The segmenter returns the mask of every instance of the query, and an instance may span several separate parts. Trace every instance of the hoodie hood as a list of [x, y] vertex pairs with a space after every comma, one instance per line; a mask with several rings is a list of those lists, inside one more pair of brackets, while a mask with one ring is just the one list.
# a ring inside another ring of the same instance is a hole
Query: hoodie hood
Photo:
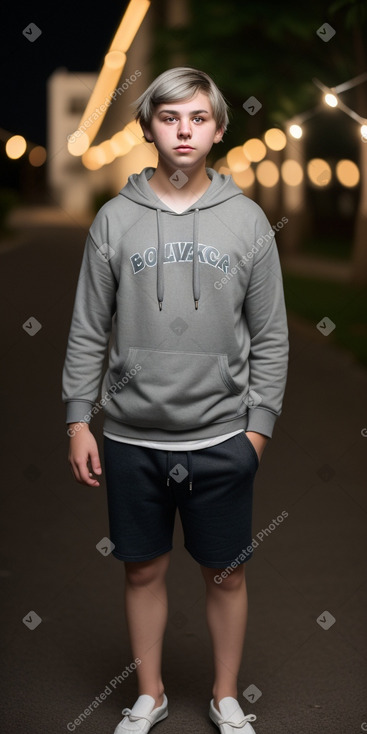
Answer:
[[[210, 181], [209, 187], [195, 203], [182, 212], [178, 213], [173, 210], [158, 197], [151, 187], [148, 182], [153, 175], [156, 169], [152, 167], [148, 167], [138, 174], [132, 174], [128, 179], [128, 183], [120, 190], [119, 195], [142, 206], [156, 211], [157, 236], [157, 298], [160, 312], [162, 310], [164, 295], [164, 215], [180, 217], [188, 216], [192, 217], [192, 252], [187, 259], [192, 260], [193, 265], [192, 286], [195, 309], [198, 309], [200, 297], [200, 278], [198, 249], [199, 227], [199, 219], [200, 211], [220, 205], [234, 197], [243, 196], [241, 189], [235, 184], [230, 176], [217, 173], [213, 168], [206, 168], [206, 172]], [[183, 180], [186, 174], [179, 170], [169, 180], [180, 189], [187, 182]]]

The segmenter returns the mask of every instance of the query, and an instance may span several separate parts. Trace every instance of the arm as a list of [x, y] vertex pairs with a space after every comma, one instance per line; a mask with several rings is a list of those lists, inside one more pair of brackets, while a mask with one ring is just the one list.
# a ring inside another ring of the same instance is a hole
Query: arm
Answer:
[[102, 368], [112, 326], [112, 318], [115, 311], [116, 293], [116, 282], [108, 260], [104, 259], [98, 251], [98, 247], [89, 232], [87, 238], [77, 287], [62, 379], [62, 399], [66, 403], [68, 430], [70, 438], [69, 461], [73, 475], [78, 482], [92, 486], [99, 486], [99, 482], [93, 478], [88, 463], [94, 473], [101, 474], [101, 469], [96, 440], [88, 428], [99, 390]]
[[72, 473], [77, 482], [90, 486], [101, 486], [97, 479], [93, 478], [93, 473], [98, 475], [102, 474], [101, 466], [97, 443], [95, 438], [91, 432], [88, 423], [70, 423], [69, 426], [70, 435], [68, 459]]
[[281, 269], [275, 240], [273, 237], [266, 247], [259, 248], [258, 256], [254, 263], [244, 303], [244, 311], [251, 338], [250, 361], [250, 387], [253, 403], [248, 410], [249, 419], [246, 433], [254, 445], [260, 458], [273, 431], [275, 422], [281, 411], [286, 382], [289, 350], [287, 321]]

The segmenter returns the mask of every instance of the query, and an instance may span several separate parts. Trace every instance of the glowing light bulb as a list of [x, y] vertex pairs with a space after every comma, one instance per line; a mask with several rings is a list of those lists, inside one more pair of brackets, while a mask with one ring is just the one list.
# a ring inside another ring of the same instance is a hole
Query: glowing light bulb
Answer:
[[292, 137], [296, 139], [300, 139], [303, 135], [303, 131], [301, 126], [297, 124], [292, 124], [289, 129], [289, 132]]
[[26, 151], [27, 145], [26, 141], [24, 137], [20, 135], [16, 135], [9, 138], [6, 144], [5, 148], [7, 156], [11, 159], [15, 160], [21, 157], [24, 153]]
[[328, 93], [324, 96], [324, 101], [327, 102], [325, 103], [331, 107], [335, 107], [338, 105], [338, 101], [337, 97], [334, 94]]

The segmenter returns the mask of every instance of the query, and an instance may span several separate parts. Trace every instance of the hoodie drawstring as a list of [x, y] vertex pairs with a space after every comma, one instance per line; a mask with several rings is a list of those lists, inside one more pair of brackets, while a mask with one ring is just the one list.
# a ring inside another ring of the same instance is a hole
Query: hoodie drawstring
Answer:
[[[158, 208], [156, 211], [157, 219], [157, 296], [160, 312], [162, 308], [164, 294], [164, 273], [163, 269], [164, 263], [164, 242], [163, 233], [162, 210]], [[193, 234], [193, 296], [195, 304], [195, 309], [197, 310], [200, 297], [200, 276], [199, 269], [198, 246], [199, 218], [199, 210], [197, 207], [194, 211]]]
[[159, 309], [162, 310], [163, 297], [164, 293], [164, 281], [163, 270], [164, 248], [164, 243], [162, 243], [162, 222], [161, 217], [162, 213], [160, 208], [156, 210], [157, 220], [157, 252], [158, 250], [157, 259], [157, 296], [159, 305]]
[[[190, 495], [192, 494], [193, 480], [193, 475], [192, 458], [190, 450], [189, 452], [186, 452], [188, 471], [188, 475], [189, 491]], [[168, 451], [166, 459], [166, 475], [167, 479], [166, 484], [168, 487], [170, 484], [170, 478], [169, 473], [172, 460], [172, 452]]]
[[200, 284], [199, 271], [198, 248], [198, 236], [199, 220], [198, 215], [200, 210], [196, 208], [194, 211], [193, 243], [193, 293], [195, 304], [195, 309], [198, 310], [198, 303], [200, 296]]

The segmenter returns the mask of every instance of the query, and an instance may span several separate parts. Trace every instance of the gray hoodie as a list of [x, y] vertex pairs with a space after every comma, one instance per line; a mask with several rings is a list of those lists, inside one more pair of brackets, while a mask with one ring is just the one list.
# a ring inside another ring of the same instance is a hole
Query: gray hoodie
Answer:
[[[275, 421], [280, 414], [286, 382], [288, 358], [288, 332], [281, 271], [274, 233], [262, 209], [243, 194], [230, 177], [206, 168], [211, 185], [196, 203], [180, 214], [174, 212], [158, 198], [147, 182], [156, 169], [146, 167], [141, 173], [131, 175], [125, 187], [99, 210], [88, 232], [78, 283], [63, 373], [62, 398], [67, 407], [66, 422], [88, 422], [100, 410], [104, 410], [104, 430], [124, 437], [168, 441], [182, 441], [219, 436], [240, 429], [259, 432], [271, 438]], [[101, 382], [104, 359], [108, 348], [108, 367]], [[178, 172], [176, 185], [180, 185], [183, 174]], [[97, 404], [100, 387], [102, 398]]]

